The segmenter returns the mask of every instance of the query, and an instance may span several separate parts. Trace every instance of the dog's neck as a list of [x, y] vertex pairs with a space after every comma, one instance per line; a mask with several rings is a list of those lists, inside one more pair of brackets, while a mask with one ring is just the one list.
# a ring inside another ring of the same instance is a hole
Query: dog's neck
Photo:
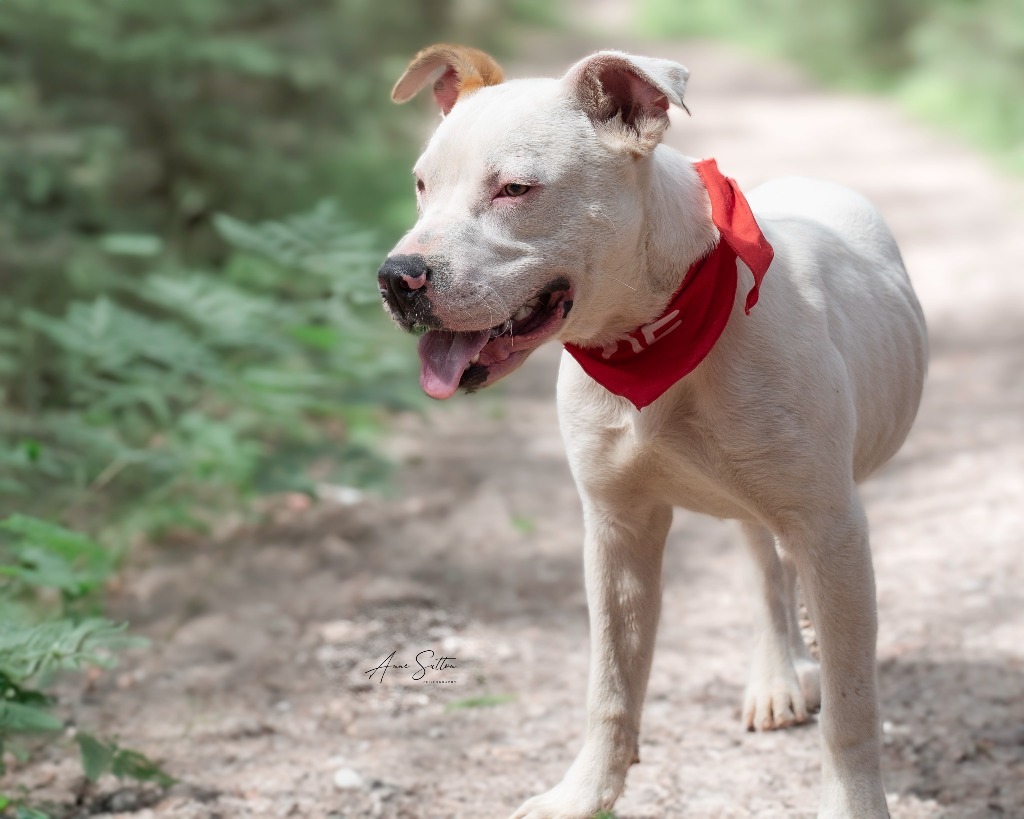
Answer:
[[686, 273], [697, 260], [707, 255], [719, 240], [719, 231], [712, 222], [710, 197], [691, 159], [666, 146], [659, 146], [651, 158], [651, 174], [643, 237], [644, 269], [638, 271], [658, 294], [662, 306], [679, 287]]
[[[747, 313], [757, 303], [760, 285], [774, 257], [774, 250], [761, 231], [744, 196], [734, 181], [722, 175], [715, 160], [707, 159], [689, 167], [697, 173], [708, 201], [711, 221], [719, 233], [716, 245], [707, 255], [695, 259], [685, 276], [670, 278], [678, 287], [657, 317], [598, 349], [569, 343], [565, 348], [592, 378], [613, 393], [628, 399], [639, 411], [654, 402], [669, 389], [698, 367], [718, 341], [734, 309], [738, 284], [738, 264], [741, 260], [753, 274], [754, 284], [745, 295], [744, 308]], [[656, 283], [648, 282], [656, 295], [659, 291]], [[673, 249], [680, 244], [677, 240], [668, 242]], [[681, 231], [689, 240], [693, 231]]]
[[707, 255], [719, 241], [719, 232], [712, 222], [710, 198], [691, 160], [668, 146], [658, 146], [643, 170], [643, 225], [635, 247], [623, 248], [622, 263], [613, 262], [616, 272], [613, 278], [622, 285], [606, 296], [615, 302], [597, 313], [604, 319], [599, 326], [575, 327], [571, 341], [588, 346], [599, 346], [658, 317], [680, 285], [693, 263]]

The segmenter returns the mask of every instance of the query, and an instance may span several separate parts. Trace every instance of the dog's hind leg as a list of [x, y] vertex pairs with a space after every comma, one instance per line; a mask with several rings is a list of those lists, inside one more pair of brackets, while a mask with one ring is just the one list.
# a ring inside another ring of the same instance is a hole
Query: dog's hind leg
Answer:
[[801, 631], [799, 612], [799, 599], [797, 591], [798, 574], [796, 565], [791, 556], [784, 552], [779, 552], [778, 556], [782, 565], [785, 586], [786, 602], [790, 612], [787, 621], [789, 642], [794, 665], [808, 711], [816, 713], [820, 708], [821, 697], [820, 688], [820, 666], [811, 653]]
[[742, 719], [747, 730], [774, 730], [806, 722], [810, 712], [816, 710], [820, 702], [817, 665], [804, 644], [797, 615], [796, 570], [791, 560], [779, 555], [773, 534], [761, 524], [744, 523], [743, 530], [751, 558], [754, 607], [754, 644], [750, 675], [744, 696]]
[[789, 527], [780, 537], [797, 564], [802, 588], [815, 626], [821, 657], [821, 668], [822, 796], [819, 819], [880, 819], [888, 816], [880, 767], [880, 725], [876, 665], [877, 618], [874, 580], [866, 519], [855, 489], [851, 484], [846, 508], [831, 503], [819, 517]]

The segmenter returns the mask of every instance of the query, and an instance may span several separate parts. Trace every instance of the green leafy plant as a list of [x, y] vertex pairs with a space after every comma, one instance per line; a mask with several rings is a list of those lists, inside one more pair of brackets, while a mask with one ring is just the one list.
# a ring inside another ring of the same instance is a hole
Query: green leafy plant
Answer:
[[[14, 819], [50, 819], [49, 814], [25, 804], [23, 801], [0, 795], [0, 811], [6, 811], [5, 815], [12, 815]], [[13, 810], [13, 814], [9, 813]]]
[[71, 519], [87, 526], [130, 503], [142, 529], [160, 531], [162, 514], [172, 524], [186, 523], [195, 497], [212, 509], [260, 488], [304, 489], [301, 457], [287, 476], [280, 469], [282, 452], [310, 447], [305, 460], [332, 458], [334, 465], [322, 479], [363, 483], [382, 473], [382, 463], [364, 450], [386, 407], [411, 394], [410, 356], [383, 321], [372, 279], [363, 274], [373, 270], [380, 253], [373, 236], [357, 228], [333, 203], [323, 202], [305, 214], [257, 225], [219, 216], [216, 227], [235, 251], [220, 274], [162, 266], [149, 274], [119, 279], [107, 294], [70, 302], [61, 316], [26, 309], [20, 320], [46, 342], [51, 352], [38, 378], [47, 385], [46, 409], [32, 413], [13, 411], [0, 418], [0, 465], [7, 476], [0, 490], [0, 508], [52, 515], [56, 500]]
[[[0, 515], [17, 510], [94, 531], [116, 523], [152, 534], [201, 523], [195, 497], [216, 507], [255, 490], [311, 490], [317, 481], [378, 482], [387, 470], [371, 446], [385, 410], [405, 400], [393, 386], [409, 358], [409, 343], [382, 322], [372, 275], [387, 245], [364, 228], [395, 235], [411, 217], [408, 171], [419, 137], [386, 93], [412, 53], [432, 38], [451, 37], [493, 48], [496, 32], [512, 37], [509, 21], [537, 18], [543, 4], [530, 0], [503, 0], [466, 12], [450, 0], [428, 0], [396, 14], [384, 5], [346, 0], [191, 0], [159, 5], [143, 0], [55, 1], [0, 1], [0, 118], [0, 290]], [[295, 453], [316, 446], [328, 464], [312, 479]]]
[[[0, 291], [0, 591], [0, 751], [62, 734], [50, 683], [54, 675], [109, 662], [130, 642], [122, 627], [98, 615], [106, 580], [133, 539], [201, 525], [218, 511], [263, 491], [315, 491], [318, 482], [370, 485], [386, 479], [387, 466], [375, 445], [388, 410], [408, 404], [410, 345], [381, 318], [373, 275], [385, 246], [365, 226], [396, 234], [411, 217], [408, 168], [419, 137], [386, 94], [412, 53], [442, 35], [488, 47], [509, 18], [550, 19], [551, 5], [532, 0], [504, 0], [467, 11], [450, 0], [425, 0], [396, 14], [385, 5], [347, 0], [183, 0], [168, 5], [141, 0], [1, 0], [0, 16]], [[112, 740], [80, 732], [75, 737], [89, 779], [107, 773], [163, 783], [158, 767]], [[0, 795], [0, 811], [23, 818], [43, 815], [22, 799]], [[106, 549], [71, 529], [94, 534]]]
[[[93, 591], [112, 574], [115, 556], [84, 536], [41, 520], [18, 515], [14, 515], [0, 522], [0, 531], [15, 536], [8, 539], [5, 550], [5, 561], [0, 564], [0, 575], [16, 580], [20, 585], [39, 588], [56, 588], [69, 598], [78, 598]], [[28, 676], [38, 673], [43, 669], [29, 669]]]
[[78, 733], [75, 738], [80, 750], [83, 770], [88, 780], [95, 782], [106, 773], [110, 773], [119, 779], [130, 779], [143, 782], [153, 782], [163, 787], [169, 787], [177, 781], [146, 756], [134, 750], [122, 748], [115, 742], [104, 742], [90, 734]]
[[531, 535], [535, 533], [537, 528], [537, 523], [533, 518], [522, 515], [514, 515], [511, 519], [512, 526], [520, 533], [526, 535]]
[[462, 710], [493, 707], [515, 701], [516, 695], [483, 695], [481, 696], [467, 698], [455, 701], [447, 705], [445, 709], [448, 712]]
[[[82, 613], [92, 596], [115, 571], [116, 557], [97, 543], [73, 531], [33, 518], [16, 514], [0, 521], [0, 615], [5, 627], [0, 632], [0, 775], [5, 774], [4, 751], [24, 751], [19, 742], [34, 735], [56, 734], [64, 729], [64, 722], [53, 712], [57, 702], [47, 690], [56, 673], [92, 666], [108, 667], [114, 664], [117, 652], [142, 642], [126, 634], [126, 625]], [[80, 731], [76, 736], [87, 778], [94, 780], [107, 771], [116, 776], [167, 785], [174, 781], [160, 767], [138, 752]], [[0, 808], [13, 808], [16, 816], [43, 815], [22, 800], [0, 795]], [[56, 590], [58, 598], [43, 606], [38, 599], [42, 590]]]

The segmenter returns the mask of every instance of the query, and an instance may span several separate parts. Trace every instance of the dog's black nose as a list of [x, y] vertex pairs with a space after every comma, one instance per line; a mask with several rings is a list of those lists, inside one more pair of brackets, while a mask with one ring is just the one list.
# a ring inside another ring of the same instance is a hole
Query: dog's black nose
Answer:
[[425, 295], [425, 287], [430, 278], [432, 271], [422, 256], [414, 255], [400, 255], [388, 258], [378, 271], [378, 285], [380, 294], [388, 303], [390, 307], [400, 315], [405, 316], [414, 301]]

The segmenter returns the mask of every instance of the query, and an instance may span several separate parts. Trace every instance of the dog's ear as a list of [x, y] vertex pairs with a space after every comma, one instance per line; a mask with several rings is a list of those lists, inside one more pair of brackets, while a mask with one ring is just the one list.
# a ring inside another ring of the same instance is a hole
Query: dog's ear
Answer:
[[584, 59], [571, 68], [564, 79], [578, 102], [598, 127], [618, 138], [626, 137], [630, 151], [638, 156], [649, 153], [660, 141], [669, 123], [667, 112], [670, 104], [674, 104], [689, 112], [682, 99], [689, 73], [685, 67], [675, 62], [656, 58], [636, 57], [621, 52], [603, 51]]
[[392, 91], [392, 100], [398, 103], [406, 102], [417, 94], [427, 83], [437, 69], [444, 69], [433, 85], [434, 97], [443, 113], [447, 115], [461, 96], [485, 86], [496, 85], [503, 81], [503, 71], [494, 59], [484, 52], [470, 47], [442, 44], [435, 44], [424, 49], [415, 56]]

